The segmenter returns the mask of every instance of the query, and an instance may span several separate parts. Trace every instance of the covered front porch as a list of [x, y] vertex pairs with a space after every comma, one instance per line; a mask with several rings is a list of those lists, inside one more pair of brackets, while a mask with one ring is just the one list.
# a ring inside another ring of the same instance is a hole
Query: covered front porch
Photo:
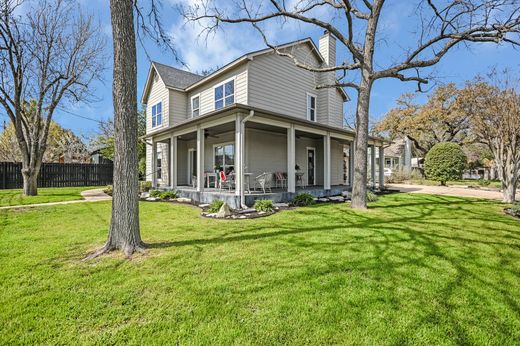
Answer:
[[[151, 163], [150, 176], [154, 188], [177, 190], [180, 196], [189, 198], [200, 203], [208, 203], [216, 199], [224, 200], [233, 208], [244, 208], [253, 204], [256, 199], [270, 199], [276, 202], [289, 202], [297, 193], [308, 192], [317, 197], [324, 197], [338, 195], [349, 189], [353, 178], [354, 140], [353, 133], [296, 118], [276, 116], [256, 110], [225, 112], [219, 116], [195, 118], [164, 133], [151, 137], [149, 154]], [[372, 188], [384, 185], [383, 164], [376, 165], [375, 154], [377, 142], [371, 144], [369, 168]], [[383, 162], [382, 143], [379, 143], [379, 161]], [[379, 173], [378, 185], [376, 181], [376, 169]]]

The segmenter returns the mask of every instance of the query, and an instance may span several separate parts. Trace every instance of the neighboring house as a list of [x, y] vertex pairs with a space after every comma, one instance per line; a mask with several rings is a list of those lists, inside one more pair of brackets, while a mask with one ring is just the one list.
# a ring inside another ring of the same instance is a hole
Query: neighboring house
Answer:
[[[342, 88], [315, 89], [318, 84], [334, 83], [335, 72], [315, 73], [296, 67], [290, 58], [280, 56], [271, 49], [264, 49], [244, 55], [206, 77], [152, 62], [141, 102], [146, 105], [147, 121], [147, 178], [155, 186], [177, 190], [180, 195], [192, 198], [200, 202], [208, 202], [217, 198], [226, 200], [233, 207], [249, 205], [257, 198], [268, 198], [278, 201], [287, 201], [298, 191], [305, 190], [319, 196], [338, 194], [347, 189], [352, 181], [352, 171], [344, 163], [345, 150], [349, 151], [349, 160], [353, 159], [351, 144], [355, 135], [353, 131], [344, 129], [343, 118], [343, 105], [349, 98]], [[336, 41], [327, 33], [321, 37], [319, 48], [308, 38], [278, 46], [279, 51], [290, 52], [306, 63], [315, 66], [331, 66], [336, 64]], [[249, 193], [249, 187], [253, 188], [257, 176], [266, 172], [275, 177], [286, 176], [286, 181], [278, 181], [280, 188], [267, 196], [257, 191]], [[215, 189], [214, 184], [215, 172], [220, 170], [227, 174], [234, 173], [236, 183], [233, 191]], [[369, 144], [381, 148], [384, 144], [382, 139], [370, 137]]]
[[92, 148], [89, 154], [90, 154], [90, 162], [94, 164], [109, 164], [114, 162], [108, 158], [107, 158], [100, 152], [105, 148], [103, 147], [98, 146], [93, 148]]
[[393, 172], [394, 171], [406, 171], [410, 172], [414, 168], [418, 168], [419, 166], [420, 159], [412, 157], [412, 144], [410, 139], [406, 138], [399, 138], [395, 140], [388, 146], [384, 148], [384, 168], [389, 169]]

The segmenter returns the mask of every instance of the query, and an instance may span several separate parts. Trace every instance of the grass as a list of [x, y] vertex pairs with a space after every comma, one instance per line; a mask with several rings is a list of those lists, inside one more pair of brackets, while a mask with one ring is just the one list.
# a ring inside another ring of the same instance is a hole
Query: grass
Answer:
[[5, 206], [22, 205], [44, 203], [77, 200], [81, 200], [82, 198], [80, 194], [83, 191], [95, 188], [96, 187], [69, 187], [65, 188], [38, 188], [38, 196], [23, 196], [23, 190], [17, 189], [0, 190], [0, 207]]
[[353, 211], [345, 204], [317, 205], [279, 213], [267, 218], [236, 221], [202, 219], [197, 208], [166, 203], [141, 203], [142, 236], [151, 246], [146, 256], [136, 256], [130, 262], [116, 254], [86, 263], [80, 261], [87, 252], [102, 245], [106, 237], [111, 204], [104, 202], [42, 207], [25, 211], [0, 211], [0, 327], [0, 344], [222, 344], [378, 344], [451, 344], [514, 345], [520, 340], [520, 221], [502, 213], [503, 205], [489, 201], [440, 196], [396, 194], [381, 197], [368, 211]]

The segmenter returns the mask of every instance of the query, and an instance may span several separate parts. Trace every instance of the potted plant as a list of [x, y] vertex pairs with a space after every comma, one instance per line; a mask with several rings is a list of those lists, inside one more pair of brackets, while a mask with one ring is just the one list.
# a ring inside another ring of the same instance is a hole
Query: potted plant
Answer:
[[214, 167], [215, 173], [219, 173], [222, 169], [222, 166], [220, 164], [216, 164]]

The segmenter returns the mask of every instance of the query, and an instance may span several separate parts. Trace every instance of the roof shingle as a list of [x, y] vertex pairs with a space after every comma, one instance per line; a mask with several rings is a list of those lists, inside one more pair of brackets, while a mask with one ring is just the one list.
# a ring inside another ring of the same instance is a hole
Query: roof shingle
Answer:
[[189, 86], [199, 81], [205, 77], [200, 75], [199, 75], [159, 63], [153, 61], [152, 63], [160, 77], [167, 87], [170, 87], [180, 89], [184, 89]]

